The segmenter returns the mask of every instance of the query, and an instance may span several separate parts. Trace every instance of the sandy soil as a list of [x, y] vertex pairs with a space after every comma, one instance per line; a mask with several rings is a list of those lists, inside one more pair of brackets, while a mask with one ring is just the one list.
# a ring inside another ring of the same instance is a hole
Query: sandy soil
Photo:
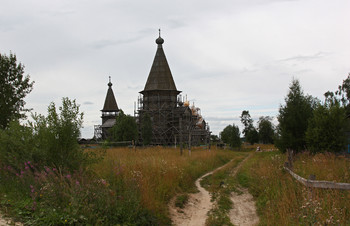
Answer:
[[231, 209], [229, 215], [231, 223], [238, 226], [247, 226], [256, 225], [259, 223], [259, 219], [256, 212], [255, 201], [254, 203], [253, 197], [248, 191], [247, 189], [242, 189], [240, 190], [244, 193], [243, 194], [239, 194], [235, 192], [231, 192], [231, 199], [233, 203], [233, 209]]
[[[211, 202], [211, 198], [210, 193], [203, 188], [200, 184], [200, 181], [205, 177], [219, 170], [231, 162], [226, 164], [202, 176], [196, 180], [195, 184], [199, 192], [194, 194], [189, 194], [189, 200], [185, 207], [182, 209], [175, 207], [175, 199], [176, 197], [172, 199], [169, 205], [169, 210], [172, 221], [174, 225], [183, 226], [200, 226], [204, 225], [207, 218], [207, 214], [213, 207], [213, 203]], [[249, 193], [247, 189], [242, 190], [243, 194], [239, 195], [233, 192], [231, 196], [231, 199], [233, 203], [233, 208], [230, 212], [230, 219], [233, 224], [238, 225], [254, 225], [258, 223], [259, 219], [256, 213], [255, 203], [252, 196]], [[238, 171], [245, 161], [253, 155], [253, 153], [246, 158], [235, 168], [231, 174], [231, 176], [235, 176]]]
[[[233, 204], [233, 208], [230, 211], [229, 216], [231, 223], [232, 223], [237, 226], [246, 226], [257, 225], [259, 222], [259, 217], [257, 216], [255, 202], [252, 195], [248, 192], [248, 189], [239, 188], [241, 189], [238, 189], [243, 193], [241, 194], [234, 192], [231, 193], [231, 200]], [[252, 153], [237, 166], [232, 173], [231, 176], [235, 176], [245, 161], [246, 161], [254, 154]]]
[[200, 181], [205, 177], [215, 172], [230, 163], [230, 162], [202, 176], [196, 180], [195, 184], [199, 192], [194, 194], [189, 194], [189, 198], [188, 202], [185, 207], [186, 208], [181, 209], [175, 207], [174, 203], [176, 197], [171, 200], [169, 209], [170, 215], [174, 225], [189, 226], [200, 226], [204, 225], [207, 218], [208, 211], [212, 209], [213, 205], [211, 201], [211, 197], [209, 192], [204, 189], [200, 184]]
[[7, 226], [12, 225], [19, 226], [23, 224], [16, 222], [14, 224], [14, 221], [13, 223], [11, 219], [4, 217], [1, 213], [0, 215], [0, 226]]

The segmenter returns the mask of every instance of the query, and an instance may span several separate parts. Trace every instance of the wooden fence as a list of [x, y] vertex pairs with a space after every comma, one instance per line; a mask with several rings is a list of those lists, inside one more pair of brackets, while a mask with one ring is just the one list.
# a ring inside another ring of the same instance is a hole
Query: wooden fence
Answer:
[[294, 178], [305, 186], [308, 187], [320, 188], [325, 189], [333, 189], [350, 190], [350, 183], [339, 183], [327, 181], [319, 181], [310, 179], [306, 179], [298, 175], [291, 170], [286, 166], [284, 166], [284, 169], [291, 174]]
[[333, 189], [350, 190], [350, 183], [339, 183], [327, 181], [319, 181], [315, 180], [315, 175], [310, 175], [308, 180], [298, 175], [292, 171], [293, 167], [293, 151], [291, 150], [287, 150], [287, 160], [288, 160], [284, 165], [284, 169], [291, 174], [294, 178], [305, 186], [308, 187], [320, 188], [325, 189]]

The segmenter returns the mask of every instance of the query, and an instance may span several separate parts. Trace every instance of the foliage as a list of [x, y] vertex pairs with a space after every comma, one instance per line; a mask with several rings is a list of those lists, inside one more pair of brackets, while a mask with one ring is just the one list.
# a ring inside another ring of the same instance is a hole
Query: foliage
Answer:
[[313, 114], [313, 117], [309, 120], [309, 124], [306, 136], [309, 150], [313, 152], [327, 151], [334, 152], [339, 152], [344, 150], [348, 139], [346, 132], [350, 131], [350, 122], [349, 118], [350, 114], [350, 108], [349, 104], [350, 96], [350, 73], [347, 78], [344, 80], [342, 85], [339, 85], [338, 90], [334, 92], [329, 91], [325, 93], [325, 102], [323, 104], [318, 104]]
[[48, 115], [46, 116], [38, 114], [33, 115], [34, 122], [31, 124], [37, 143], [34, 147], [41, 153], [41, 157], [36, 161], [43, 160], [43, 164], [44, 164], [58, 168], [64, 168], [72, 170], [76, 170], [80, 168], [88, 156], [83, 151], [79, 146], [77, 141], [80, 135], [80, 131], [83, 121], [83, 113], [79, 113], [79, 105], [77, 105], [75, 100], [72, 101], [67, 98], [62, 98], [62, 106], [59, 107], [59, 113], [57, 113], [56, 106], [52, 101], [48, 108]]
[[129, 115], [125, 115], [123, 111], [121, 109], [120, 111], [116, 118], [116, 122], [114, 126], [110, 129], [110, 136], [111, 134], [110, 140], [118, 142], [121, 141], [130, 141], [134, 140], [135, 141], [137, 139], [138, 135], [137, 125], [134, 118], [133, 117]]
[[30, 82], [30, 75], [24, 76], [24, 67], [21, 63], [17, 64], [17, 60], [16, 55], [10, 53], [10, 55], [8, 56], [0, 54], [0, 129], [4, 129], [9, 125], [10, 121], [17, 120], [25, 117], [24, 111], [25, 112], [29, 110], [24, 108], [25, 103], [24, 99], [32, 90], [34, 82]]
[[28, 127], [20, 125], [18, 121], [12, 121], [6, 129], [0, 131], [0, 162], [4, 165], [9, 166], [15, 169], [17, 169], [20, 164], [23, 164], [24, 161], [31, 161], [35, 158], [34, 147], [36, 143], [35, 138], [34, 140], [32, 129]]
[[152, 135], [152, 122], [150, 116], [146, 113], [143, 118], [143, 119], [141, 127], [141, 131], [143, 143], [145, 145], [149, 145], [151, 143]]
[[326, 151], [333, 152], [339, 152], [344, 150], [346, 145], [347, 139], [345, 127], [349, 123], [346, 117], [345, 109], [339, 106], [339, 104], [330, 106], [327, 106], [319, 104], [313, 113], [313, 117], [310, 119], [308, 128], [306, 134], [306, 139], [309, 150], [313, 152], [322, 152]]
[[213, 134], [211, 134], [210, 137], [211, 142], [215, 143], [220, 141], [220, 139], [217, 135]]
[[241, 116], [240, 116], [242, 124], [244, 125], [244, 128], [242, 132], [245, 135], [243, 136], [247, 136], [247, 134], [249, 131], [253, 126], [253, 120], [250, 115], [248, 110], [243, 110]]
[[259, 137], [258, 133], [256, 129], [253, 125], [253, 120], [250, 115], [248, 110], [243, 110], [241, 116], [240, 116], [242, 124], [244, 125], [244, 128], [242, 133], [244, 134], [245, 140], [251, 144], [253, 144], [259, 142]]
[[265, 116], [260, 117], [258, 122], [259, 138], [260, 142], [264, 143], [265, 144], [271, 144], [273, 143], [274, 135], [274, 127], [272, 123], [272, 117], [267, 116]]
[[246, 136], [246, 141], [250, 143], [252, 146], [254, 143], [258, 143], [259, 141], [259, 134], [255, 127], [252, 127], [247, 131]]
[[346, 107], [347, 112], [348, 116], [350, 112], [349, 102], [350, 104], [350, 72], [348, 76], [345, 80], [344, 79], [342, 85], [340, 85], [338, 86], [338, 90], [334, 92], [329, 91], [324, 94], [326, 99], [326, 104], [331, 105], [335, 104], [339, 104], [345, 107]]
[[93, 154], [83, 152], [77, 141], [80, 134], [80, 129], [82, 126], [83, 113], [79, 113], [79, 107], [74, 100], [72, 101], [67, 98], [63, 98], [61, 107], [59, 107], [59, 114], [57, 113], [55, 104], [51, 103], [48, 108], [48, 116], [37, 114], [33, 115], [33, 122], [30, 122], [29, 125], [21, 125], [17, 122], [12, 122], [8, 128], [0, 132], [0, 162], [16, 169], [25, 161], [32, 161], [40, 165], [44, 165], [57, 168], [69, 170], [76, 170], [87, 165], [89, 162], [97, 160]]
[[222, 132], [220, 132], [220, 136], [223, 142], [230, 145], [230, 147], [240, 147], [241, 145], [240, 132], [238, 126], [237, 127], [234, 123], [233, 125], [230, 125], [226, 126]]
[[312, 114], [316, 101], [312, 96], [304, 95], [302, 89], [298, 80], [294, 79], [293, 80], [289, 88], [290, 89], [285, 100], [285, 105], [281, 105], [279, 109], [279, 113], [278, 117], [279, 125], [277, 131], [277, 136], [276, 145], [283, 153], [287, 149], [291, 149], [297, 152], [306, 149], [306, 132], [308, 125], [308, 121], [312, 116]]

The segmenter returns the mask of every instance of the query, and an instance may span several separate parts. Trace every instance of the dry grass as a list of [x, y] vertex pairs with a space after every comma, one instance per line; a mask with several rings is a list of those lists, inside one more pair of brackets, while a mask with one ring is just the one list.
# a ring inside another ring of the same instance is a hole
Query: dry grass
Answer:
[[[278, 152], [266, 152], [264, 153], [258, 153], [246, 163], [236, 177], [242, 186], [248, 187], [250, 191], [256, 199], [258, 211], [262, 225], [323, 225], [327, 224], [350, 225], [350, 211], [350, 191], [332, 190], [308, 189], [296, 181], [287, 173], [282, 168], [286, 157]], [[336, 174], [343, 172], [343, 165], [339, 163], [337, 158], [325, 158], [323, 164], [316, 164], [308, 167], [314, 172], [321, 172], [325, 170], [323, 166], [333, 165], [333, 178], [340, 178], [344, 176]], [[305, 161], [302, 156], [299, 161]]]
[[316, 180], [321, 180], [332, 181], [337, 182], [350, 183], [350, 159], [343, 156], [337, 156], [331, 153], [321, 153], [314, 155], [305, 152], [296, 156], [294, 163], [294, 171], [299, 175], [307, 179], [311, 173], [316, 176]]
[[151, 147], [142, 149], [122, 148], [118, 148], [108, 149], [104, 160], [95, 166], [94, 170], [100, 177], [112, 182], [117, 177], [135, 181], [140, 191], [142, 203], [146, 208], [159, 215], [167, 216], [167, 204], [170, 199], [178, 193], [185, 192], [195, 192], [194, 182], [198, 177], [208, 171], [226, 163], [236, 155], [233, 151], [227, 151], [213, 149], [209, 151], [202, 148], [196, 148], [191, 150], [191, 156], [186, 149], [181, 157], [179, 149], [158, 147]]

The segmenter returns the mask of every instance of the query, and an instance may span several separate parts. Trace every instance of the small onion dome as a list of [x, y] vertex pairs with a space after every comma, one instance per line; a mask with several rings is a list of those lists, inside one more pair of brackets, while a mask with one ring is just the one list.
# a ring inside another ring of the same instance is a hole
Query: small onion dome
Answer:
[[164, 43], [164, 39], [159, 36], [156, 40], [156, 43], [159, 44], [163, 44]]
[[111, 76], [109, 76], [109, 81], [108, 86], [111, 87], [112, 85], [111, 80]]

